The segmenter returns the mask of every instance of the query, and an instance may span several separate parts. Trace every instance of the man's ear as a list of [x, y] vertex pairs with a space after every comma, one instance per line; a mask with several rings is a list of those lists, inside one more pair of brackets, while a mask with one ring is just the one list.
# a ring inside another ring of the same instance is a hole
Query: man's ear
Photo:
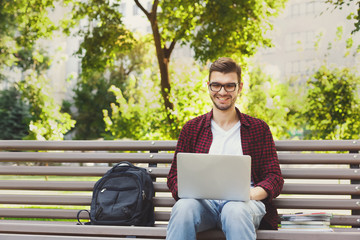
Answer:
[[238, 92], [238, 94], [240, 94], [242, 90], [243, 86], [243, 82], [240, 82]]

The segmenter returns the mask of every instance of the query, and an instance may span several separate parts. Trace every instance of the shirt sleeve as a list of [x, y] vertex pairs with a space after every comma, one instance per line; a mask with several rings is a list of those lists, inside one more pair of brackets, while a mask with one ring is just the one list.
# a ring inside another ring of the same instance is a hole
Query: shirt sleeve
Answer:
[[187, 130], [188, 132], [186, 123], [183, 128], [180, 133], [180, 134], [175, 151], [172, 163], [167, 178], [167, 183], [168, 187], [171, 192], [174, 199], [177, 200], [179, 199], [178, 194], [177, 172], [177, 153], [182, 152], [189, 152], [189, 146], [187, 136], [188, 136], [187, 132]]
[[260, 177], [261, 181], [255, 184], [255, 186], [259, 186], [263, 188], [268, 194], [268, 200], [270, 201], [274, 198], [278, 196], [281, 192], [284, 182], [281, 172], [280, 168], [277, 154], [275, 146], [271, 132], [267, 124], [264, 124], [264, 133], [263, 142], [261, 148], [262, 153], [261, 154], [261, 158]]

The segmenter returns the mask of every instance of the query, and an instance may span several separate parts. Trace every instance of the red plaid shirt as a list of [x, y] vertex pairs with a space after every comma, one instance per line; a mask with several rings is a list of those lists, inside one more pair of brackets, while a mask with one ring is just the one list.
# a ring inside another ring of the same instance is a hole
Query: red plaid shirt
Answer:
[[[241, 123], [241, 140], [244, 155], [250, 155], [252, 158], [252, 178], [254, 185], [262, 187], [268, 194], [268, 198], [263, 200], [267, 212], [262, 221], [260, 227], [262, 229], [277, 229], [278, 219], [277, 209], [272, 203], [272, 199], [278, 196], [282, 189], [284, 181], [282, 177], [274, 142], [269, 127], [265, 122], [242, 113], [236, 108], [237, 113]], [[178, 201], [177, 170], [176, 156], [178, 152], [208, 153], [213, 139], [211, 128], [211, 120], [213, 111], [195, 118], [189, 121], [184, 125], [179, 137], [176, 148], [173, 161], [167, 179], [168, 186], [174, 198]]]

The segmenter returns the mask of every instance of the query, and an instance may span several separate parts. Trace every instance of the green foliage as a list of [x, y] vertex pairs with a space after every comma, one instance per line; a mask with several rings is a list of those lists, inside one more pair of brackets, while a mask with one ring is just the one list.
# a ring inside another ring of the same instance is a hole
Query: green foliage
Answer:
[[[173, 139], [177, 139], [184, 124], [191, 119], [207, 112], [211, 110], [211, 101], [208, 92], [206, 83], [208, 80], [208, 69], [201, 69], [199, 65], [182, 62], [177, 62], [175, 62], [176, 67], [171, 70], [172, 84], [172, 89], [170, 97], [174, 105], [174, 108], [170, 115], [174, 121], [170, 128], [169, 136], [166, 138]], [[165, 129], [169, 129], [167, 125]]]
[[205, 1], [173, 0], [165, 0], [160, 2], [161, 11], [159, 11], [159, 26], [164, 43], [174, 41], [185, 43], [189, 43], [195, 52], [195, 58], [203, 62], [210, 60], [214, 60], [221, 56], [232, 56], [238, 60], [243, 60], [252, 55], [256, 52], [257, 47], [270, 45], [270, 39], [264, 37], [264, 33], [268, 30], [272, 28], [269, 18], [277, 15], [280, 9], [284, 7], [285, 0], [278, 1], [272, 0], [260, 1], [256, 0], [246, 1], [232, 1], [228, 0], [220, 1], [213, 0]]
[[14, 140], [21, 139], [27, 135], [29, 130], [28, 127], [28, 121], [30, 117], [29, 110], [29, 106], [21, 100], [21, 96], [19, 92], [15, 87], [12, 87], [7, 90], [0, 91], [0, 139], [4, 139], [8, 140], [12, 139]]
[[306, 104], [302, 115], [306, 126], [307, 131], [305, 137], [307, 139], [358, 139], [360, 134], [360, 125], [359, 121], [360, 115], [360, 101], [358, 96], [360, 83], [360, 77], [355, 75], [349, 68], [337, 69], [339, 68], [331, 69], [323, 65], [307, 82], [309, 89], [306, 98]]
[[107, 91], [113, 85], [124, 91], [130, 88], [128, 81], [130, 75], [138, 76], [143, 71], [151, 66], [152, 63], [151, 58], [152, 49], [149, 43], [150, 40], [148, 36], [139, 37], [137, 42], [133, 46], [132, 50], [124, 53], [118, 53], [116, 56], [115, 61], [112, 67], [107, 69], [109, 73], [107, 77], [101, 72], [97, 72], [97, 69], [88, 70], [87, 74], [82, 76], [78, 82], [74, 91], [75, 95], [73, 99], [77, 111], [72, 114], [76, 121], [75, 139], [97, 139], [103, 137], [105, 133], [105, 124], [103, 120], [103, 110], [111, 111], [110, 104], [111, 103], [115, 102], [115, 96]]
[[[17, 83], [17, 87], [22, 100], [29, 106], [29, 118], [28, 125], [25, 129], [30, 132], [26, 139], [37, 139], [60, 140], [69, 129], [74, 126], [74, 122], [68, 114], [61, 113], [59, 105], [55, 103], [52, 92], [49, 86], [49, 81], [45, 74], [51, 64], [51, 58], [47, 56], [46, 51], [38, 47], [38, 40], [43, 39], [50, 38], [57, 28], [49, 17], [55, 9], [55, 3], [61, 1], [55, 0], [5, 0], [0, 2], [0, 74], [2, 79], [8, 79], [4, 72], [10, 70], [21, 73], [23, 80]], [[12, 137], [18, 138], [26, 133], [22, 131]], [[18, 124], [22, 119], [20, 115], [18, 121], [14, 121], [14, 124]], [[14, 99], [14, 104], [19, 102]], [[14, 79], [16, 82], [20, 79]]]
[[245, 82], [244, 91], [241, 97], [241, 110], [245, 113], [263, 120], [268, 124], [272, 132], [274, 139], [288, 139], [292, 137], [296, 134], [296, 115], [300, 107], [302, 97], [301, 96], [302, 88], [298, 86], [296, 87], [291, 87], [292, 83], [280, 83], [278, 80], [271, 77], [262, 72], [260, 68], [257, 67], [249, 72], [249, 80]]
[[122, 16], [118, 9], [119, 9], [119, 3], [115, 1], [103, 0], [97, 0], [95, 1], [66, 1], [69, 2], [73, 2], [72, 17], [73, 18], [63, 21], [64, 32], [70, 34], [70, 29], [78, 25], [82, 19], [85, 19], [86, 25], [80, 27], [80, 29], [76, 34], [82, 38], [82, 42], [79, 49], [76, 54], [81, 57], [82, 71], [82, 75], [91, 75], [93, 71], [104, 72], [107, 67], [113, 66], [118, 54], [123, 53], [131, 49], [134, 41], [133, 34], [123, 26]]
[[30, 107], [31, 120], [29, 126], [29, 134], [25, 139], [40, 140], [63, 140], [64, 135], [75, 125], [75, 121], [71, 120], [71, 116], [69, 114], [61, 112], [60, 105], [55, 103], [52, 92], [49, 86], [49, 82], [44, 75], [39, 75], [34, 71], [29, 71], [25, 79], [18, 84], [21, 91], [22, 98], [29, 103]]
[[96, 139], [101, 137], [105, 130], [105, 123], [104, 125], [102, 110], [105, 109], [109, 109], [109, 103], [115, 99], [113, 95], [108, 93], [109, 86], [110, 82], [99, 74], [96, 75], [94, 74], [91, 79], [88, 79], [88, 82], [80, 81], [74, 90], [75, 95], [73, 99], [74, 103], [77, 108], [76, 113], [71, 113], [76, 121], [75, 131], [75, 139]]
[[137, 79], [132, 77], [125, 97], [124, 91], [112, 86], [111, 91], [116, 97], [116, 103], [111, 103], [111, 111], [112, 117], [109, 116], [110, 111], [104, 110], [106, 125], [110, 135], [109, 138], [116, 139], [139, 139], [143, 140], [147, 139], [156, 140], [177, 139], [180, 131], [185, 122], [196, 116], [205, 113], [210, 110], [210, 104], [206, 86], [206, 80], [207, 72], [202, 71], [198, 66], [194, 65], [190, 67], [186, 64], [176, 63], [176, 70], [172, 70], [173, 88], [171, 95], [171, 99], [174, 103], [174, 110], [170, 113], [174, 123], [170, 126], [167, 121], [167, 115], [161, 101], [161, 91], [158, 83], [159, 79], [154, 75], [149, 76], [145, 75]]

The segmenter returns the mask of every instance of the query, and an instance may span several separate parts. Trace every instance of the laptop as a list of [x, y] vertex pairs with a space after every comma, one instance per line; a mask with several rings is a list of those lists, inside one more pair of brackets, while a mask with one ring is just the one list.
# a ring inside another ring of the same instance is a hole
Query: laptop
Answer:
[[193, 153], [177, 153], [177, 160], [178, 193], [180, 198], [208, 199], [221, 200], [250, 201], [251, 170], [251, 157], [247, 155], [220, 155]]

